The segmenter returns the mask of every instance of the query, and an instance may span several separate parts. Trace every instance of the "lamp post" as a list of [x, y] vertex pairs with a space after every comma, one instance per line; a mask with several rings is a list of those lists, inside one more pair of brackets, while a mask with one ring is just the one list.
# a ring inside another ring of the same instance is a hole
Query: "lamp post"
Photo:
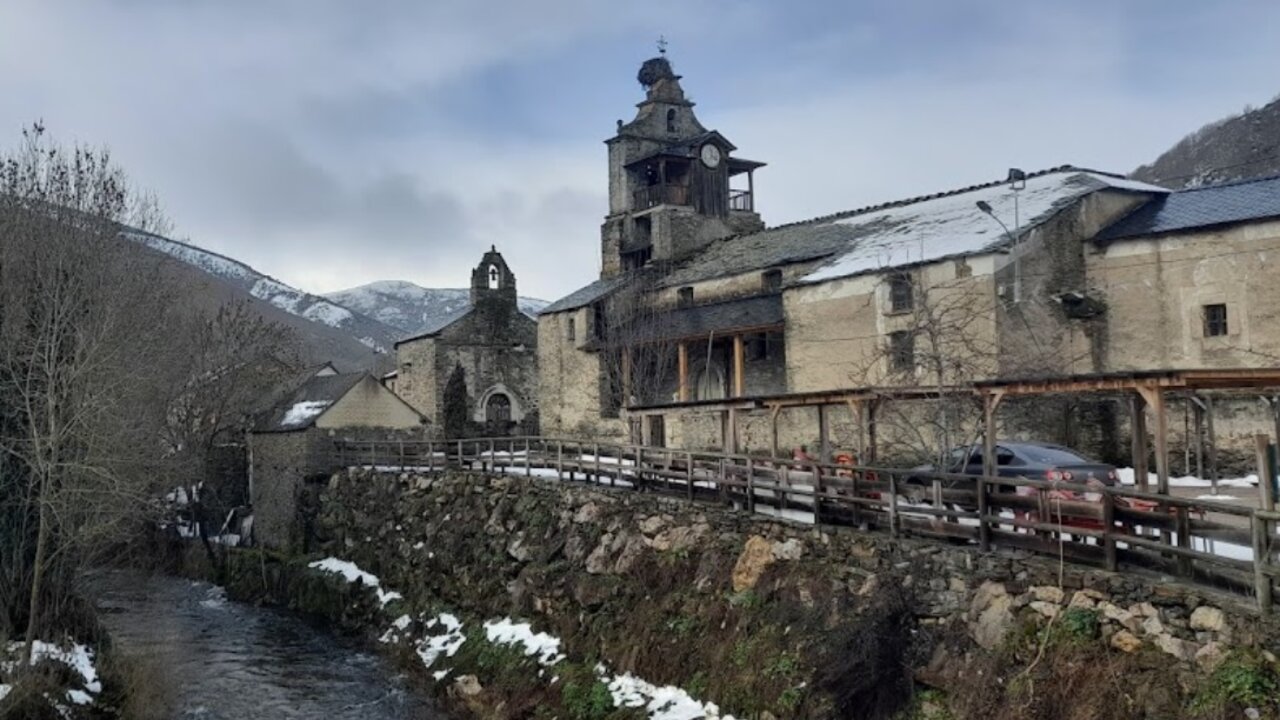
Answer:
[[980, 200], [975, 204], [979, 210], [989, 216], [999, 224], [1010, 241], [1010, 252], [1014, 254], [1014, 279], [1013, 302], [1020, 302], [1021, 286], [1020, 259], [1016, 253], [1016, 246], [1020, 232], [1019, 193], [1026, 185], [1026, 173], [1014, 167], [1009, 170], [1007, 181], [1011, 190], [1013, 191], [1015, 228], [1013, 232], [996, 216], [990, 204], [985, 201]]

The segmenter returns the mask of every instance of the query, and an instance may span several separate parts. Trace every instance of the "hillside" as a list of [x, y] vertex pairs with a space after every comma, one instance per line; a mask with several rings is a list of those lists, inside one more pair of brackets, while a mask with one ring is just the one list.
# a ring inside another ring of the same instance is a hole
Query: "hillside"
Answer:
[[[469, 305], [469, 290], [458, 288], [424, 288], [408, 281], [380, 281], [324, 295], [329, 299], [342, 306], [355, 310], [397, 330], [404, 336], [416, 334], [440, 319]], [[521, 297], [517, 300], [522, 311], [533, 316], [549, 303], [537, 298]]]
[[1191, 187], [1280, 174], [1280, 97], [1264, 106], [1211, 123], [1188, 135], [1150, 164], [1139, 167], [1131, 175], [1136, 179], [1175, 188]]
[[153, 234], [128, 229], [122, 236], [174, 259], [170, 267], [197, 302], [214, 305], [237, 300], [247, 300], [255, 310], [268, 319], [297, 331], [304, 343], [307, 359], [311, 361], [333, 360], [343, 369], [377, 369], [387, 362], [386, 355], [398, 334], [397, 330], [328, 299], [313, 295], [287, 285], [256, 270], [246, 264], [190, 244]]

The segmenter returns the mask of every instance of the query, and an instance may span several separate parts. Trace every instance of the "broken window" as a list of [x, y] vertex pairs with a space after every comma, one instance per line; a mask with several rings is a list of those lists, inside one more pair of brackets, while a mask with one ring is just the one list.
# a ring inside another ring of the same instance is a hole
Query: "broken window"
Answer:
[[762, 274], [762, 291], [766, 293], [773, 293], [780, 292], [782, 287], [782, 272], [779, 268], [767, 271]]
[[896, 372], [904, 372], [913, 371], [915, 367], [914, 338], [914, 333], [907, 331], [899, 331], [888, 334], [889, 344], [888, 349], [890, 369]]
[[896, 273], [889, 279], [889, 289], [890, 311], [895, 313], [911, 311], [914, 306], [914, 289], [912, 277], [906, 273]]
[[694, 289], [690, 286], [679, 288], [678, 293], [678, 299], [677, 303], [678, 307], [684, 308], [692, 306], [694, 295]]
[[1202, 307], [1203, 319], [1203, 332], [1205, 337], [1227, 336], [1228, 332], [1228, 325], [1227, 306], [1223, 304], [1207, 304]]

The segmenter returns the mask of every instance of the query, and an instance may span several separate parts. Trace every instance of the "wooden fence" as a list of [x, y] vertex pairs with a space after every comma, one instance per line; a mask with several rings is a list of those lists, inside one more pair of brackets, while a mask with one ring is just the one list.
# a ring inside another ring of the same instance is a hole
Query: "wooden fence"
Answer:
[[584, 440], [531, 437], [508, 437], [446, 441], [337, 441], [334, 450], [334, 467], [373, 467], [390, 471], [434, 471], [456, 468], [605, 485], [681, 497], [690, 502], [716, 503], [820, 525], [845, 525], [885, 531], [894, 537], [911, 536], [990, 547], [1017, 548], [1116, 571], [1127, 567], [1159, 570], [1192, 581], [1252, 594], [1263, 612], [1271, 610], [1274, 579], [1280, 576], [1280, 566], [1272, 562], [1280, 513], [1218, 501], [1182, 498], [1120, 487], [1094, 488], [1085, 496], [1080, 485], [1027, 478], [986, 477], [684, 450]]

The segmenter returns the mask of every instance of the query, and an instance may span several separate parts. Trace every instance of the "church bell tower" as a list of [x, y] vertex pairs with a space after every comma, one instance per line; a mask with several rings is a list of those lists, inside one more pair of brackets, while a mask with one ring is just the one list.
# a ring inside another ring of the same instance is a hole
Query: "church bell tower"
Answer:
[[733, 156], [737, 148], [719, 132], [705, 128], [693, 112], [694, 103], [687, 98], [663, 48], [659, 56], [645, 61], [636, 77], [646, 94], [631, 122], [618, 121], [617, 134], [607, 141], [609, 164], [609, 211], [602, 228], [602, 276], [606, 277], [658, 263], [680, 260], [715, 240], [764, 229], [755, 208], [753, 172], [765, 164]]

